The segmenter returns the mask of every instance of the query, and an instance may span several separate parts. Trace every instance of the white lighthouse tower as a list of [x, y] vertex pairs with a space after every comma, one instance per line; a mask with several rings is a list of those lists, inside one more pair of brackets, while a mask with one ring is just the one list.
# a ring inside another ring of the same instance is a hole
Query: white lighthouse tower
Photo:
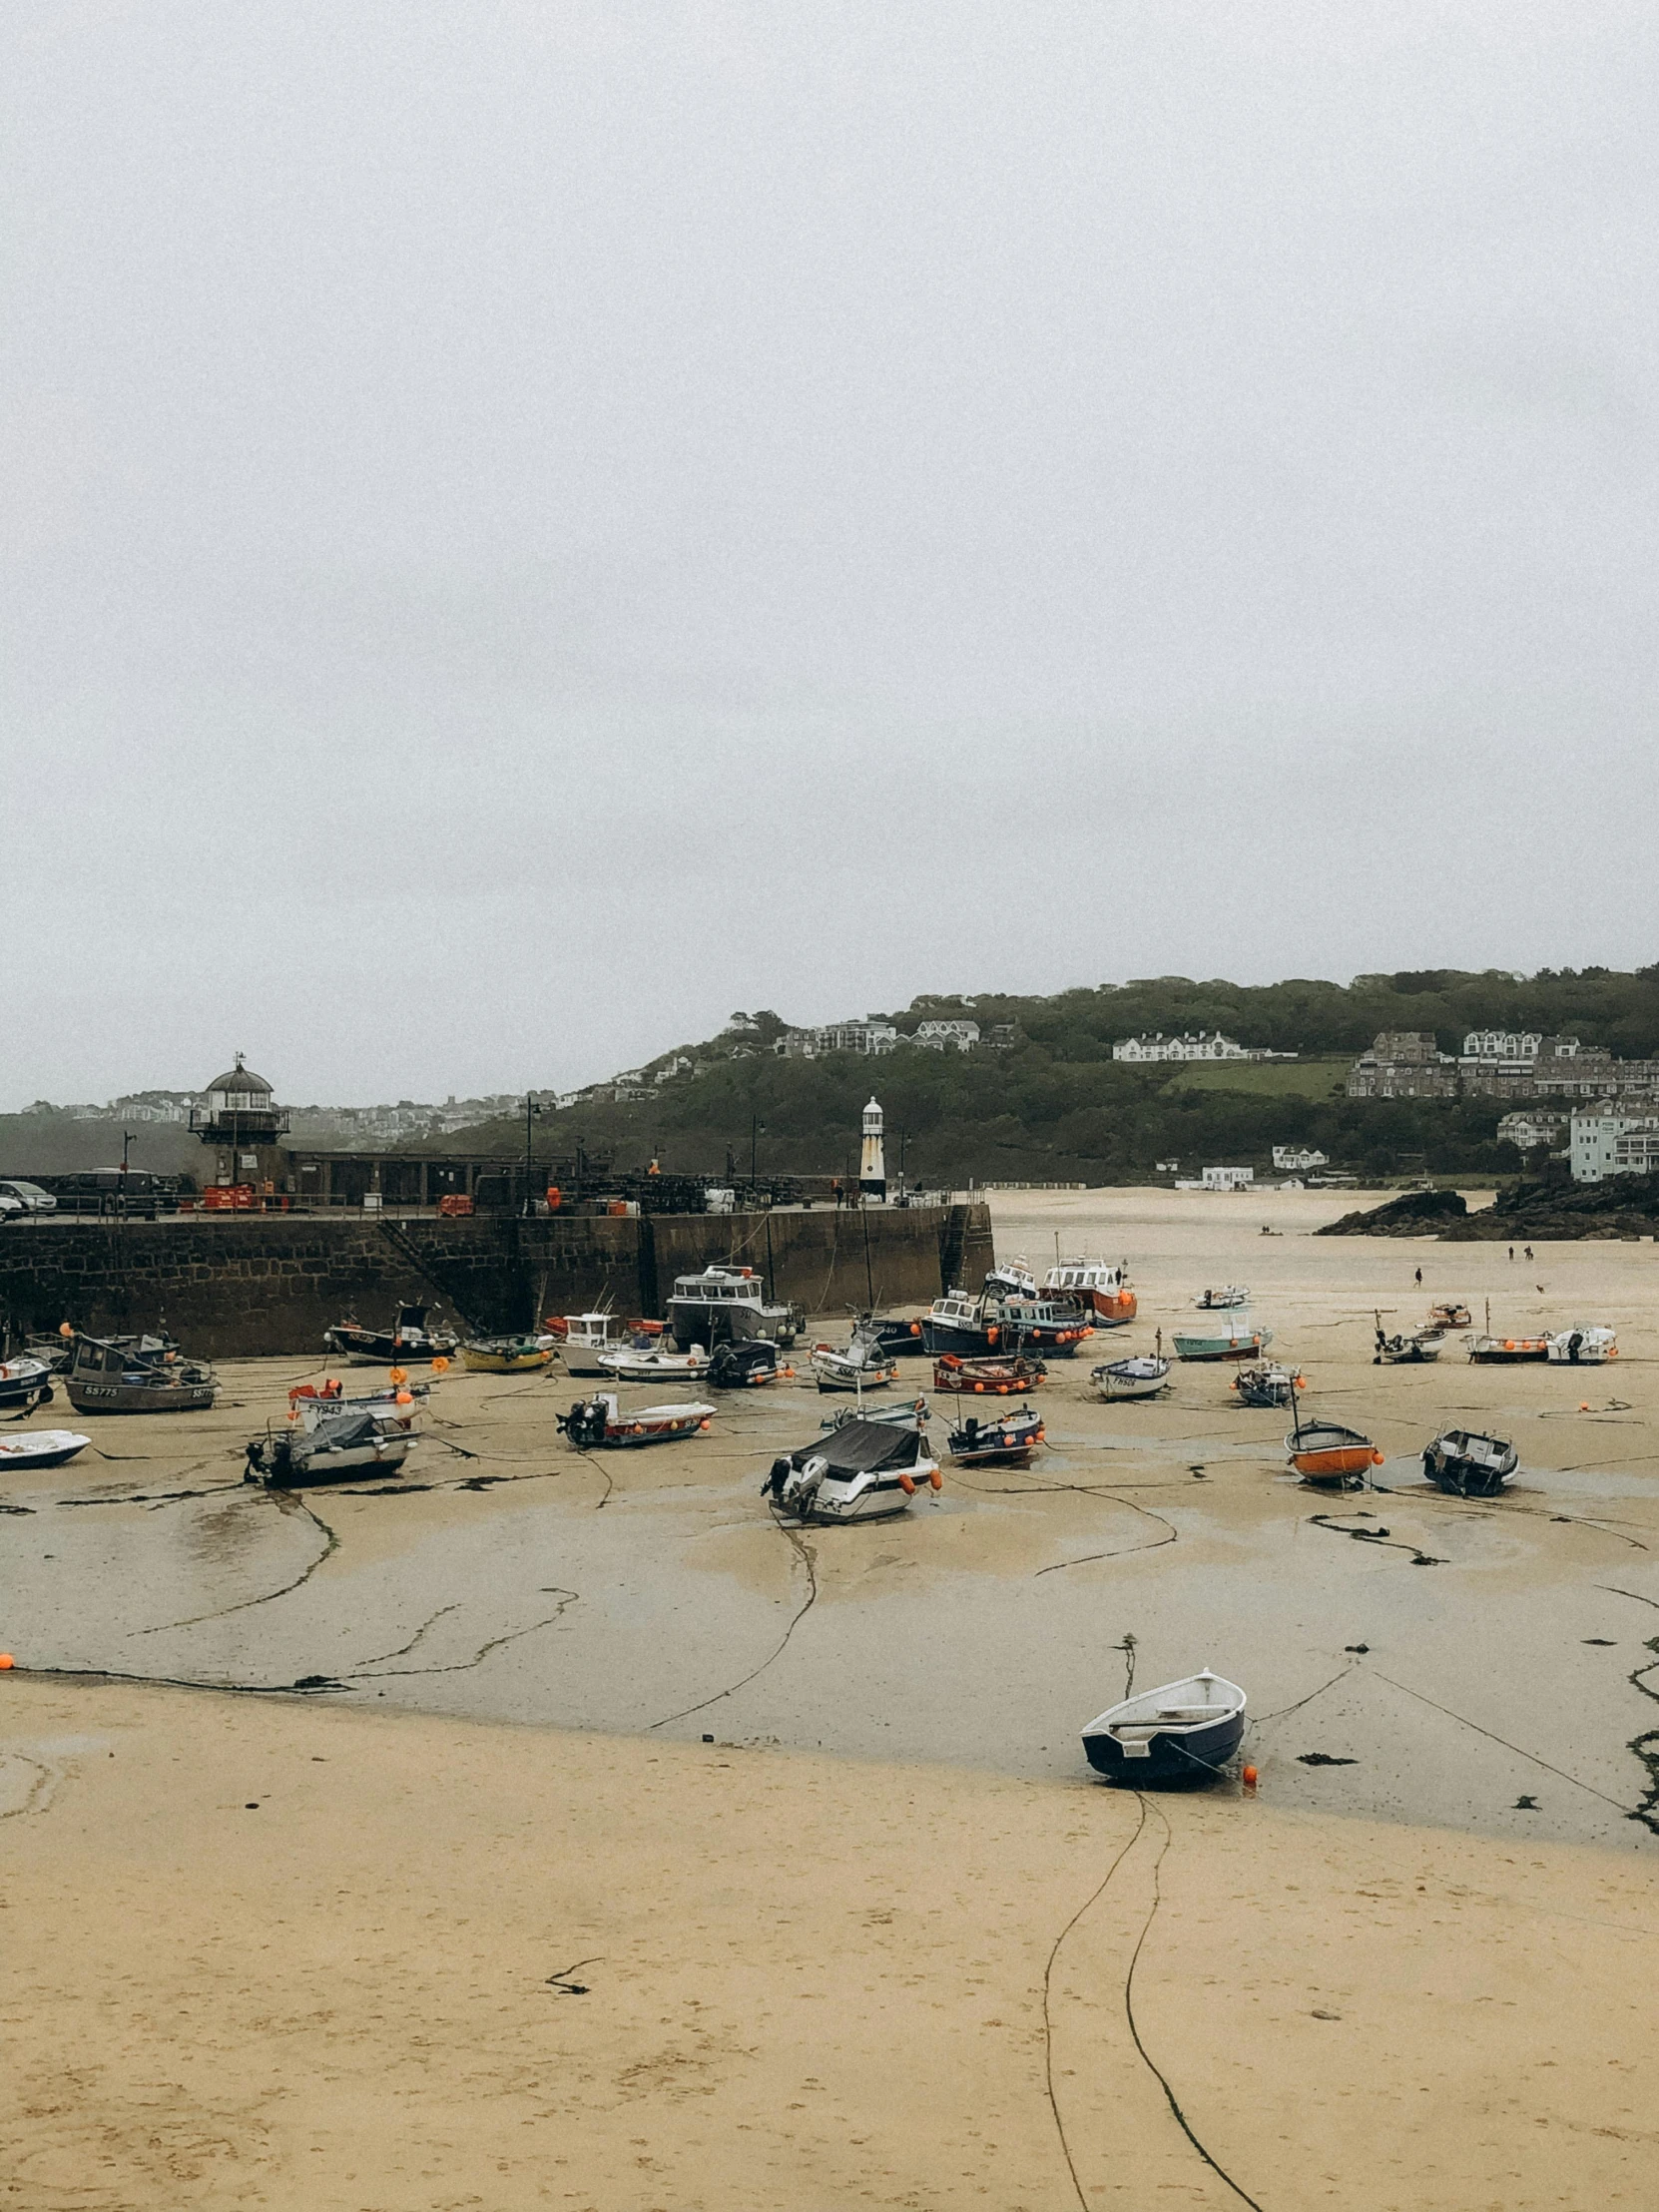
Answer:
[[862, 1134], [858, 1182], [861, 1194], [877, 1199], [884, 1199], [886, 1188], [884, 1157], [884, 1114], [877, 1101], [872, 1097], [862, 1112]]

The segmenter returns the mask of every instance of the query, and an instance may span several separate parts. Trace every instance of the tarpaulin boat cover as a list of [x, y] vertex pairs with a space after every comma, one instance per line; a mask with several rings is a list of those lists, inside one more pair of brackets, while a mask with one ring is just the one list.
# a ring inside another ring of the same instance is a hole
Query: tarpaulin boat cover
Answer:
[[885, 1422], [854, 1419], [791, 1453], [791, 1464], [799, 1469], [812, 1458], [824, 1458], [832, 1477], [915, 1465], [921, 1457], [921, 1437], [916, 1427], [901, 1428]]
[[294, 1439], [296, 1455], [306, 1457], [317, 1451], [350, 1448], [372, 1443], [381, 1430], [373, 1414], [367, 1411], [345, 1413], [322, 1419], [306, 1437]]

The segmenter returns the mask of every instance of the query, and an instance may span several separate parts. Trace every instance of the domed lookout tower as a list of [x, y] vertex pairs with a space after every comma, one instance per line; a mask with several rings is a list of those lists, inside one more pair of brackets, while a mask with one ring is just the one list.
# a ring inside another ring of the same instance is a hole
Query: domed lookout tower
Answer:
[[246, 1067], [243, 1054], [238, 1051], [234, 1069], [216, 1077], [207, 1089], [205, 1105], [192, 1112], [189, 1127], [215, 1153], [214, 1167], [203, 1180], [222, 1186], [249, 1184], [279, 1190], [290, 1169], [287, 1154], [278, 1141], [291, 1127], [288, 1112], [276, 1105], [272, 1083]]
[[884, 1160], [884, 1114], [878, 1102], [872, 1097], [863, 1111], [860, 1160], [858, 1181], [860, 1192], [866, 1196], [881, 1199], [885, 1197], [886, 1183]]

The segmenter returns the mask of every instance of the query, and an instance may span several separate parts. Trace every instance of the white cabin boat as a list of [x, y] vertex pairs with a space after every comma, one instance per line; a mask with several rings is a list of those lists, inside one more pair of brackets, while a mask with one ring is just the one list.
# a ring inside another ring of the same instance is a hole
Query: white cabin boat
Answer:
[[616, 1382], [634, 1383], [674, 1382], [695, 1383], [707, 1377], [712, 1363], [709, 1355], [699, 1345], [684, 1353], [672, 1352], [657, 1347], [643, 1348], [636, 1345], [622, 1347], [598, 1354], [598, 1372]]
[[1139, 1303], [1135, 1292], [1128, 1288], [1125, 1268], [1081, 1256], [1060, 1262], [1048, 1270], [1043, 1287], [1044, 1298], [1078, 1302], [1093, 1325], [1110, 1328], [1125, 1326], [1136, 1318]]
[[695, 1344], [710, 1349], [722, 1342], [752, 1338], [766, 1338], [784, 1348], [794, 1344], [805, 1317], [797, 1307], [767, 1301], [764, 1280], [749, 1267], [711, 1265], [698, 1273], [676, 1277], [666, 1324], [678, 1348], [685, 1351]]
[[1584, 1330], [1569, 1330], [1553, 1334], [1548, 1341], [1547, 1360], [1549, 1364], [1584, 1365], [1604, 1364], [1619, 1357], [1616, 1335], [1611, 1327], [1597, 1326]]
[[564, 1317], [564, 1329], [559, 1348], [567, 1374], [580, 1378], [603, 1378], [607, 1372], [601, 1364], [601, 1356], [623, 1349], [626, 1341], [618, 1318], [610, 1312], [591, 1312]]

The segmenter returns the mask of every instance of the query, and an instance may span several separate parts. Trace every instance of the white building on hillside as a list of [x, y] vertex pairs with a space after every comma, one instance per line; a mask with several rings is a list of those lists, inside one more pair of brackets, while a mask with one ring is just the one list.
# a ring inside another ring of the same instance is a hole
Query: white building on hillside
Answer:
[[1133, 1062], [1170, 1062], [1242, 1060], [1256, 1056], [1219, 1032], [1167, 1037], [1161, 1032], [1153, 1036], [1142, 1035], [1118, 1041], [1113, 1046], [1113, 1060]]
[[862, 1021], [848, 1021], [828, 1025], [819, 1033], [821, 1050], [828, 1052], [845, 1051], [865, 1055], [882, 1055], [896, 1048], [898, 1034], [895, 1026], [876, 1017], [867, 1017]]
[[1276, 1145], [1271, 1149], [1275, 1169], [1289, 1173], [1301, 1173], [1325, 1167], [1329, 1164], [1328, 1156], [1321, 1151], [1298, 1146]]
[[1468, 1032], [1463, 1039], [1461, 1060], [1493, 1065], [1508, 1070], [1529, 1070], [1538, 1058], [1543, 1039], [1541, 1033], [1505, 1032], [1494, 1030]]
[[1202, 1170], [1202, 1188], [1206, 1190], [1233, 1191], [1250, 1187], [1254, 1182], [1254, 1171], [1253, 1167], [1211, 1166]]
[[913, 1041], [924, 1048], [938, 1050], [953, 1048], [963, 1052], [972, 1049], [980, 1042], [980, 1025], [969, 1019], [924, 1020], [918, 1025]]
[[1569, 1151], [1572, 1178], [1579, 1182], [1598, 1182], [1613, 1174], [1654, 1172], [1659, 1166], [1659, 1115], [1634, 1116], [1589, 1112], [1572, 1116]]

